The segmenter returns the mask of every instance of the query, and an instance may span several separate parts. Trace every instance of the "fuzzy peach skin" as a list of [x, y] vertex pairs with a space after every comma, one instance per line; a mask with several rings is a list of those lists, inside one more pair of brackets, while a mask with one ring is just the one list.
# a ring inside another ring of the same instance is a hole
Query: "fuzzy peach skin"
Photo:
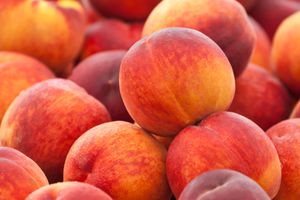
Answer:
[[88, 183], [96, 186], [108, 194], [115, 200], [169, 200], [171, 196], [166, 176], [165, 166], [166, 152], [165, 148], [150, 135], [145, 132], [139, 127], [127, 122], [119, 121], [105, 123], [89, 130], [85, 133], [74, 143], [67, 156], [64, 169], [64, 181], [78, 181]]
[[123, 59], [120, 70], [120, 90], [122, 98], [127, 109], [132, 118], [143, 128], [152, 133], [163, 136], [170, 136], [175, 135], [186, 126], [194, 123], [210, 113], [227, 109], [232, 101], [235, 89], [234, 77], [230, 63], [223, 52], [213, 41], [203, 34], [195, 30], [186, 28], [168, 28], [156, 32], [142, 39], [132, 46]]
[[115, 50], [113, 51], [109, 51], [96, 54], [89, 57], [83, 61], [78, 64], [73, 71], [69, 79], [73, 81], [85, 89], [88, 93], [96, 98], [105, 105], [111, 115], [113, 121], [118, 120], [129, 121], [131, 122], [132, 120], [125, 107], [120, 94], [119, 85], [119, 70], [121, 62], [126, 52], [127, 51], [121, 50]]
[[271, 53], [271, 42], [269, 38], [269, 37], [265, 31], [253, 18], [249, 17], [250, 21], [253, 26], [254, 30], [256, 34], [256, 38], [257, 38], [254, 49], [251, 56], [250, 62], [257, 65], [262, 67], [270, 71], [272, 71], [271, 64], [270, 65]]
[[271, 55], [275, 73], [298, 98], [300, 95], [300, 49], [298, 48], [300, 45], [300, 12], [298, 12], [293, 15], [289, 17], [282, 23], [278, 29], [274, 38], [272, 49], [272, 55]]
[[134, 23], [130, 24], [116, 19], [103, 19], [89, 26], [86, 31], [85, 36], [85, 41], [82, 48], [81, 53], [80, 59], [82, 60], [88, 57], [93, 54], [104, 51], [113, 50], [126, 50], [130, 48], [133, 44], [141, 38], [141, 34], [143, 28], [143, 24], [138, 23]]
[[282, 180], [280, 189], [278, 194], [275, 198], [275, 200], [296, 200], [300, 199], [300, 190], [299, 186], [300, 182], [300, 149], [299, 151], [300, 145], [300, 119], [291, 119], [283, 121], [277, 124], [268, 130], [267, 133], [273, 142], [276, 148], [280, 158], [282, 165]]
[[90, 2], [98, 12], [108, 17], [114, 17], [123, 19], [128, 20], [138, 21], [146, 19], [149, 14], [152, 10], [161, 0], [89, 0]]
[[242, 75], [236, 80], [236, 91], [234, 99], [229, 109], [229, 110], [240, 114], [250, 119], [258, 125], [263, 129], [266, 130], [277, 123], [283, 120], [288, 118], [291, 111], [293, 102], [292, 98], [287, 90], [281, 82], [274, 76], [266, 70], [258, 66], [253, 64], [249, 64], [249, 65]]
[[30, 57], [21, 54], [10, 52], [0, 52], [0, 112], [0, 124], [4, 115], [4, 114], [14, 99], [18, 96], [20, 92], [38, 82], [55, 77], [53, 73], [44, 65], [38, 61]]
[[300, 3], [291, 1], [292, 0], [258, 0], [254, 7], [251, 10], [250, 14], [264, 29], [272, 40], [275, 33], [278, 27], [282, 22], [283, 20], [294, 13], [298, 11], [300, 11]]
[[240, 115], [229, 112], [219, 112], [209, 116], [205, 119], [201, 121], [199, 125], [195, 126], [190, 126], [181, 131], [175, 138], [171, 144], [168, 151], [166, 164], [168, 181], [172, 190], [176, 197], [178, 198], [184, 188], [192, 179], [205, 172], [216, 169], [230, 169], [241, 172], [256, 181], [269, 195], [272, 199], [276, 195], [279, 189], [281, 178], [281, 169], [279, 157], [273, 144], [263, 130], [250, 120]]
[[218, 170], [214, 170], [206, 172], [199, 176], [195, 178], [186, 186], [184, 190], [181, 194], [178, 200], [271, 200], [265, 191], [254, 181], [248, 177], [243, 174], [236, 171], [225, 169]]
[[12, 148], [4, 147], [0, 147], [0, 200], [24, 200], [26, 196], [35, 190], [43, 186], [48, 185], [48, 181], [45, 175], [38, 165], [32, 160], [22, 153]]
[[61, 79], [52, 79], [36, 84], [23, 92], [15, 99], [5, 114], [0, 129], [0, 142], [3, 146], [7, 146], [15, 148], [19, 150], [34, 160], [43, 170], [51, 183], [62, 180], [63, 167], [65, 159], [70, 147], [77, 138], [87, 130], [97, 125], [110, 120], [110, 116], [106, 109], [101, 103], [91, 96], [87, 94], [84, 90], [73, 82]]
[[33, 56], [44, 63], [57, 74], [62, 76], [70, 72], [69, 66], [78, 54], [84, 39], [85, 19], [84, 11], [80, 3], [76, 1], [62, 0], [55, 1], [35, 0], [0, 0], [0, 19], [1, 23], [0, 38], [0, 50], [12, 51], [16, 51]]
[[233, 68], [234, 73], [237, 77], [241, 73], [247, 65], [253, 49], [255, 41], [255, 33], [249, 21], [244, 8], [237, 2], [233, 0], [203, 0], [199, 1], [191, 0], [164, 0], [152, 11], [145, 24], [143, 31], [143, 35], [148, 35], [163, 28], [172, 27], [184, 27], [196, 29], [209, 37], [217, 43], [225, 53], [229, 60]]
[[48, 199], [55, 200], [107, 200], [112, 200], [112, 198], [104, 192], [96, 187], [89, 184], [78, 182], [59, 182], [61, 183], [57, 183], [42, 187], [35, 191], [30, 194], [25, 200], [44, 200]]

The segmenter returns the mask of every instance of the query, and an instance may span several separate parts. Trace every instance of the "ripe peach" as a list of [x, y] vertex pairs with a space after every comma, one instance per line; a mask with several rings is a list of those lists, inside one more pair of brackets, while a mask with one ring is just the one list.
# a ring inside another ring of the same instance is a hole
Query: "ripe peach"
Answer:
[[0, 200], [24, 200], [26, 196], [35, 190], [39, 188], [48, 184], [48, 181], [42, 170], [40, 168], [36, 163], [22, 153], [12, 148], [4, 147], [0, 147]]
[[90, 0], [91, 3], [97, 11], [105, 16], [110, 17], [116, 17], [121, 18], [127, 20], [144, 20], [148, 16], [151, 11], [161, 0], [108, 0], [110, 1], [104, 0]]
[[255, 31], [257, 40], [256, 41], [255, 45], [250, 61], [252, 63], [262, 67], [270, 71], [272, 71], [270, 62], [271, 56], [271, 42], [267, 34], [263, 28], [252, 18], [250, 16], [250, 21], [252, 24]]
[[255, 34], [246, 14], [245, 10], [238, 2], [231, 0], [203, 0], [199, 1], [195, 0], [164, 0], [152, 11], [145, 24], [143, 34], [147, 35], [163, 28], [170, 27], [184, 27], [196, 29], [209, 37], [217, 43], [225, 53], [229, 60], [233, 68], [234, 74], [237, 76], [242, 73], [248, 63], [254, 46], [255, 38]]
[[104, 191], [108, 194], [115, 200], [169, 200], [171, 196], [166, 176], [165, 166], [166, 152], [165, 148], [151, 136], [146, 133], [139, 127], [127, 122], [117, 121], [107, 123], [94, 127], [81, 136], [74, 144], [70, 150], [66, 159], [64, 170], [64, 181], [82, 181], [96, 186]]
[[60, 0], [56, 1], [34, 0], [0, 0], [0, 19], [1, 23], [0, 38], [0, 50], [13, 51], [17, 51], [31, 56], [36, 58], [44, 63], [59, 75], [63, 75], [68, 74], [70, 65], [77, 55], [81, 47], [84, 37], [85, 21], [85, 17], [83, 9], [80, 3], [76, 1]]
[[283, 120], [288, 118], [292, 105], [292, 99], [290, 95], [287, 90], [279, 80], [269, 72], [262, 68], [252, 64], [250, 64], [245, 71], [236, 81], [236, 91], [234, 99], [229, 110], [240, 114], [250, 119], [258, 125], [263, 129], [266, 130], [275, 124]]
[[181, 194], [178, 200], [214, 200], [266, 200], [270, 200], [270, 198], [262, 188], [254, 181], [248, 177], [236, 171], [224, 169], [222, 170], [214, 170], [206, 172], [192, 180], [185, 188]]
[[273, 37], [278, 27], [283, 20], [292, 14], [300, 10], [300, 5], [298, 2], [294, 2], [289, 0], [258, 0], [252, 10], [251, 8], [250, 14], [264, 29], [272, 40], [274, 38]]
[[271, 58], [274, 65], [274, 69], [275, 73], [283, 82], [296, 96], [300, 97], [300, 49], [296, 47], [300, 46], [300, 12], [298, 12], [293, 15], [289, 17], [282, 23], [278, 29], [274, 38]]
[[281, 168], [279, 158], [275, 148], [271, 141], [262, 129], [261, 129], [254, 123], [248, 119], [238, 114], [227, 112], [219, 112], [209, 116], [205, 119], [197, 126], [190, 126], [181, 131], [175, 138], [169, 147], [166, 164], [168, 180], [171, 188], [176, 197], [179, 197], [185, 186], [194, 178], [206, 171], [217, 169], [230, 169], [238, 171], [248, 176], [257, 182], [269, 195], [272, 199], [277, 193], [280, 185], [281, 175]]
[[237, 0], [238, 2], [242, 4], [245, 8], [245, 9], [250, 10], [251, 10], [258, 0]]
[[296, 105], [294, 107], [291, 113], [290, 118], [300, 118], [300, 101], [298, 101]]
[[55, 200], [107, 200], [112, 200], [112, 198], [106, 194], [106, 193], [92, 185], [84, 183], [76, 182], [64, 182], [60, 183], [57, 183], [42, 187], [35, 191], [30, 194], [26, 199], [27, 200], [44, 200], [48, 199]]
[[53, 73], [44, 65], [31, 57], [16, 53], [10, 52], [0, 52], [0, 113], [0, 124], [4, 115], [4, 114], [12, 102], [19, 94], [22, 90], [26, 89], [36, 83], [41, 81], [55, 77]]
[[291, 119], [280, 122], [268, 130], [267, 133], [273, 142], [276, 148], [280, 158], [282, 165], [282, 180], [280, 189], [278, 195], [274, 198], [277, 200], [296, 200], [300, 199], [300, 190], [299, 185], [300, 181], [300, 156], [299, 152], [300, 142], [300, 119]]
[[111, 115], [113, 121], [116, 120], [132, 121], [132, 120], [125, 107], [120, 94], [119, 85], [119, 70], [122, 59], [127, 51], [118, 50], [114, 50], [93, 55], [81, 62], [74, 70], [72, 74], [69, 78], [80, 86], [84, 88], [88, 93], [96, 98], [106, 106]]
[[119, 20], [113, 19], [103, 19], [89, 26], [86, 31], [85, 41], [81, 53], [81, 60], [86, 58], [93, 54], [104, 51], [111, 50], [119, 50], [123, 49], [128, 50], [135, 42], [141, 38], [141, 34], [143, 26], [139, 24], [127, 24]]
[[170, 136], [175, 135], [182, 129], [188, 125], [193, 124], [205, 116], [216, 111], [226, 110], [232, 101], [235, 89], [234, 77], [230, 63], [220, 48], [210, 39], [203, 34], [195, 30], [186, 28], [167, 28], [142, 39], [129, 49], [122, 61], [120, 71], [120, 89], [122, 98], [127, 109], [134, 121], [146, 130], [152, 133], [163, 136]]
[[70, 81], [59, 79], [53, 79], [38, 83], [23, 92], [13, 101], [3, 118], [0, 130], [0, 143], [5, 146], [16, 148], [35, 161], [45, 172], [50, 182], [61, 181], [65, 158], [71, 146], [76, 139], [87, 130], [99, 124], [110, 120], [109, 114], [104, 106], [94, 98], [86, 93], [82, 88]]

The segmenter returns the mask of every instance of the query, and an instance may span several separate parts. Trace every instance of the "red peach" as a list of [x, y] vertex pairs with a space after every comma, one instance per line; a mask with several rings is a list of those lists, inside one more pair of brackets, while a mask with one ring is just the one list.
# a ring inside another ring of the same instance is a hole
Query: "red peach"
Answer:
[[125, 107], [120, 94], [119, 85], [119, 70], [122, 59], [127, 51], [115, 50], [96, 54], [91, 56], [80, 63], [74, 70], [72, 74], [69, 79], [73, 81], [85, 89], [88, 93], [96, 98], [106, 106], [111, 115], [113, 121], [116, 120], [132, 121], [132, 120]]
[[237, 0], [238, 2], [242, 4], [245, 8], [247, 10], [251, 10], [258, 0]]
[[110, 50], [114, 50], [129, 49], [135, 42], [141, 38], [141, 34], [143, 25], [141, 24], [127, 24], [119, 20], [113, 19], [103, 19], [89, 26], [86, 31], [85, 41], [81, 53], [81, 60], [86, 58], [93, 54], [104, 51]]
[[105, 16], [112, 17], [116, 17], [121, 18], [127, 20], [142, 20], [146, 19], [146, 18], [152, 10], [161, 0], [108, 0], [110, 1], [104, 0], [90, 0], [91, 3], [97, 11]]
[[250, 12], [250, 15], [262, 26], [269, 36], [272, 39], [278, 27], [283, 20], [292, 14], [298, 11], [300, 11], [300, 5], [298, 2], [294, 2], [289, 0], [258, 0], [254, 7]]
[[291, 113], [290, 118], [300, 118], [300, 101], [298, 101], [296, 105], [294, 107]]
[[266, 130], [275, 124], [283, 120], [288, 118], [292, 105], [292, 99], [290, 95], [287, 90], [279, 80], [269, 72], [262, 68], [252, 64], [250, 64], [245, 71], [236, 81], [236, 91], [234, 99], [229, 110], [240, 114], [250, 119], [258, 125], [263, 129]]
[[44, 200], [48, 199], [55, 200], [107, 200], [112, 200], [112, 198], [106, 194], [106, 193], [92, 185], [84, 183], [76, 182], [64, 182], [60, 183], [57, 183], [42, 187], [35, 191], [30, 194], [26, 199], [27, 200]]
[[39, 188], [48, 184], [48, 181], [42, 170], [40, 168], [36, 163], [22, 153], [14, 149], [6, 147], [0, 147], [0, 200], [24, 200], [26, 196], [35, 190]]
[[199, 1], [195, 0], [164, 0], [152, 11], [145, 24], [143, 32], [143, 35], [148, 35], [158, 30], [169, 27], [184, 27], [196, 29], [209, 37], [217, 43], [225, 53], [229, 60], [233, 68], [234, 74], [237, 76], [242, 73], [248, 63], [254, 46], [255, 38], [255, 33], [249, 21], [244, 8], [237, 2], [233, 0], [203, 0]]
[[165, 167], [166, 151], [164, 147], [151, 136], [144, 132], [141, 128], [127, 122], [117, 121], [103, 124], [89, 130], [76, 141], [70, 150], [66, 159], [64, 170], [64, 181], [79, 181], [88, 183], [96, 186], [104, 191], [108, 194], [115, 200], [169, 200], [171, 195], [167, 181]]
[[99, 124], [110, 120], [109, 114], [104, 106], [94, 98], [86, 93], [81, 87], [70, 81], [59, 79], [53, 79], [38, 83], [21, 93], [13, 102], [5, 114], [0, 129], [0, 142], [5, 146], [12, 147], [19, 150], [39, 164], [46, 174], [50, 182], [61, 181], [65, 158], [71, 146], [76, 139], [87, 130]]
[[168, 181], [172, 190], [176, 197], [179, 197], [184, 188], [191, 180], [204, 172], [216, 169], [230, 169], [238, 171], [248, 176], [257, 182], [269, 195], [272, 199], [276, 195], [280, 187], [281, 173], [281, 167], [278, 155], [274, 146], [263, 130], [250, 120], [238, 114], [227, 112], [220, 112], [211, 115], [205, 119], [197, 126], [190, 126], [181, 131], [175, 138], [171, 144], [168, 151], [166, 164]]
[[300, 190], [299, 186], [300, 174], [300, 156], [299, 152], [300, 142], [300, 119], [291, 119], [280, 122], [268, 130], [267, 133], [273, 142], [276, 148], [280, 158], [282, 165], [282, 177], [281, 186], [279, 192], [275, 198], [275, 200], [296, 200], [300, 199]]
[[163, 136], [170, 136], [175, 135], [182, 129], [188, 125], [193, 124], [207, 115], [214, 112], [225, 110], [228, 108], [232, 101], [235, 89], [234, 77], [230, 63], [223, 52], [213, 41], [203, 34], [195, 30], [186, 28], [167, 28], [145, 37], [135, 44], [126, 54], [122, 61], [120, 71], [120, 90], [122, 98], [127, 109], [134, 121], [146, 130], [152, 133]]

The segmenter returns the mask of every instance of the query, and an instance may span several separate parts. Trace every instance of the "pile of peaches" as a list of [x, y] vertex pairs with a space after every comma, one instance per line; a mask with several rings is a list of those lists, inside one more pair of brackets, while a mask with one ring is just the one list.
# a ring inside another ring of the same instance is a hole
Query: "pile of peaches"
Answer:
[[0, 0], [0, 200], [216, 200], [300, 200], [300, 100], [300, 13], [300, 0]]

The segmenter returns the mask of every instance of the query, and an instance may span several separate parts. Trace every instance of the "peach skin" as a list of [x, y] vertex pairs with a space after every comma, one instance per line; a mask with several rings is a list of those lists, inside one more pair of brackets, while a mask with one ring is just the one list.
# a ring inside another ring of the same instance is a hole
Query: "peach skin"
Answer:
[[270, 128], [267, 132], [268, 136], [270, 137], [274, 144], [276, 148], [280, 158], [282, 166], [282, 177], [281, 186], [278, 195], [273, 199], [278, 200], [296, 200], [300, 199], [300, 190], [299, 186], [300, 182], [300, 119], [299, 118], [295, 119], [291, 119], [283, 121]]
[[210, 115], [196, 126], [190, 126], [181, 131], [175, 138], [169, 147], [166, 164], [168, 181], [172, 190], [176, 197], [179, 197], [184, 188], [191, 180], [205, 172], [217, 169], [231, 169], [243, 173], [257, 182], [268, 194], [272, 198], [276, 195], [280, 187], [281, 175], [281, 167], [279, 158], [275, 148], [272, 142], [261, 128], [247, 118], [237, 114], [229, 112], [220, 112]]
[[18, 96], [20, 92], [41, 81], [55, 77], [53, 73], [43, 64], [36, 60], [28, 56], [16, 53], [10, 52], [0, 52], [0, 112], [0, 124], [4, 115], [4, 114], [14, 99]]
[[0, 147], [0, 200], [24, 200], [28, 194], [39, 188], [43, 186], [48, 185], [48, 181], [45, 175], [38, 165], [32, 160], [22, 153], [12, 148], [4, 147]]
[[94, 186], [93, 186], [89, 184], [77, 182], [60, 182], [62, 183], [57, 183], [42, 187], [35, 191], [30, 194], [25, 200], [44, 200], [48, 199], [55, 200], [107, 200], [112, 200], [112, 198], [104, 192]]
[[127, 122], [116, 121], [114, 122], [105, 123], [89, 130], [85, 133], [74, 143], [67, 156], [64, 169], [64, 181], [78, 181], [91, 184], [99, 188], [111, 196], [115, 200], [169, 200], [171, 195], [166, 176], [165, 166], [166, 150], [163, 146], [150, 135], [145, 132], [139, 127]]
[[169, 27], [183, 27], [195, 29], [205, 34], [218, 44], [227, 56], [232, 66], [235, 76], [240, 75], [247, 65], [253, 49], [255, 41], [255, 33], [249, 21], [244, 8], [236, 0], [181, 0], [164, 0], [153, 10], [147, 19], [143, 31], [143, 35], [148, 35], [158, 30]]
[[234, 96], [235, 86], [233, 71], [229, 62], [222, 50], [210, 39], [206, 36], [198, 31], [186, 28], [168, 28], [156, 32], [142, 39], [132, 46], [122, 60], [120, 71], [120, 92], [126, 108], [134, 121], [146, 130], [152, 133], [163, 136], [170, 136], [175, 135], [182, 129], [188, 125], [193, 124], [207, 115], [214, 112], [219, 111], [226, 110], [230, 105]]
[[0, 0], [0, 19], [1, 23], [0, 38], [0, 50], [21, 52], [36, 58], [45, 64], [58, 75], [63, 76], [69, 73], [71, 69], [69, 68], [79, 52], [84, 39], [85, 19], [84, 11], [80, 3], [76, 1], [62, 0], [53, 1], [37, 0]]
[[0, 129], [0, 142], [4, 146], [12, 147], [19, 150], [32, 159], [41, 167], [46, 174], [50, 182], [56, 182], [62, 180], [63, 168], [65, 158], [71, 146], [76, 139], [87, 130], [97, 125], [110, 120], [110, 115], [104, 106], [80, 87], [73, 82], [61, 79], [53, 79], [38, 83], [21, 93], [12, 103], [5, 114]]

